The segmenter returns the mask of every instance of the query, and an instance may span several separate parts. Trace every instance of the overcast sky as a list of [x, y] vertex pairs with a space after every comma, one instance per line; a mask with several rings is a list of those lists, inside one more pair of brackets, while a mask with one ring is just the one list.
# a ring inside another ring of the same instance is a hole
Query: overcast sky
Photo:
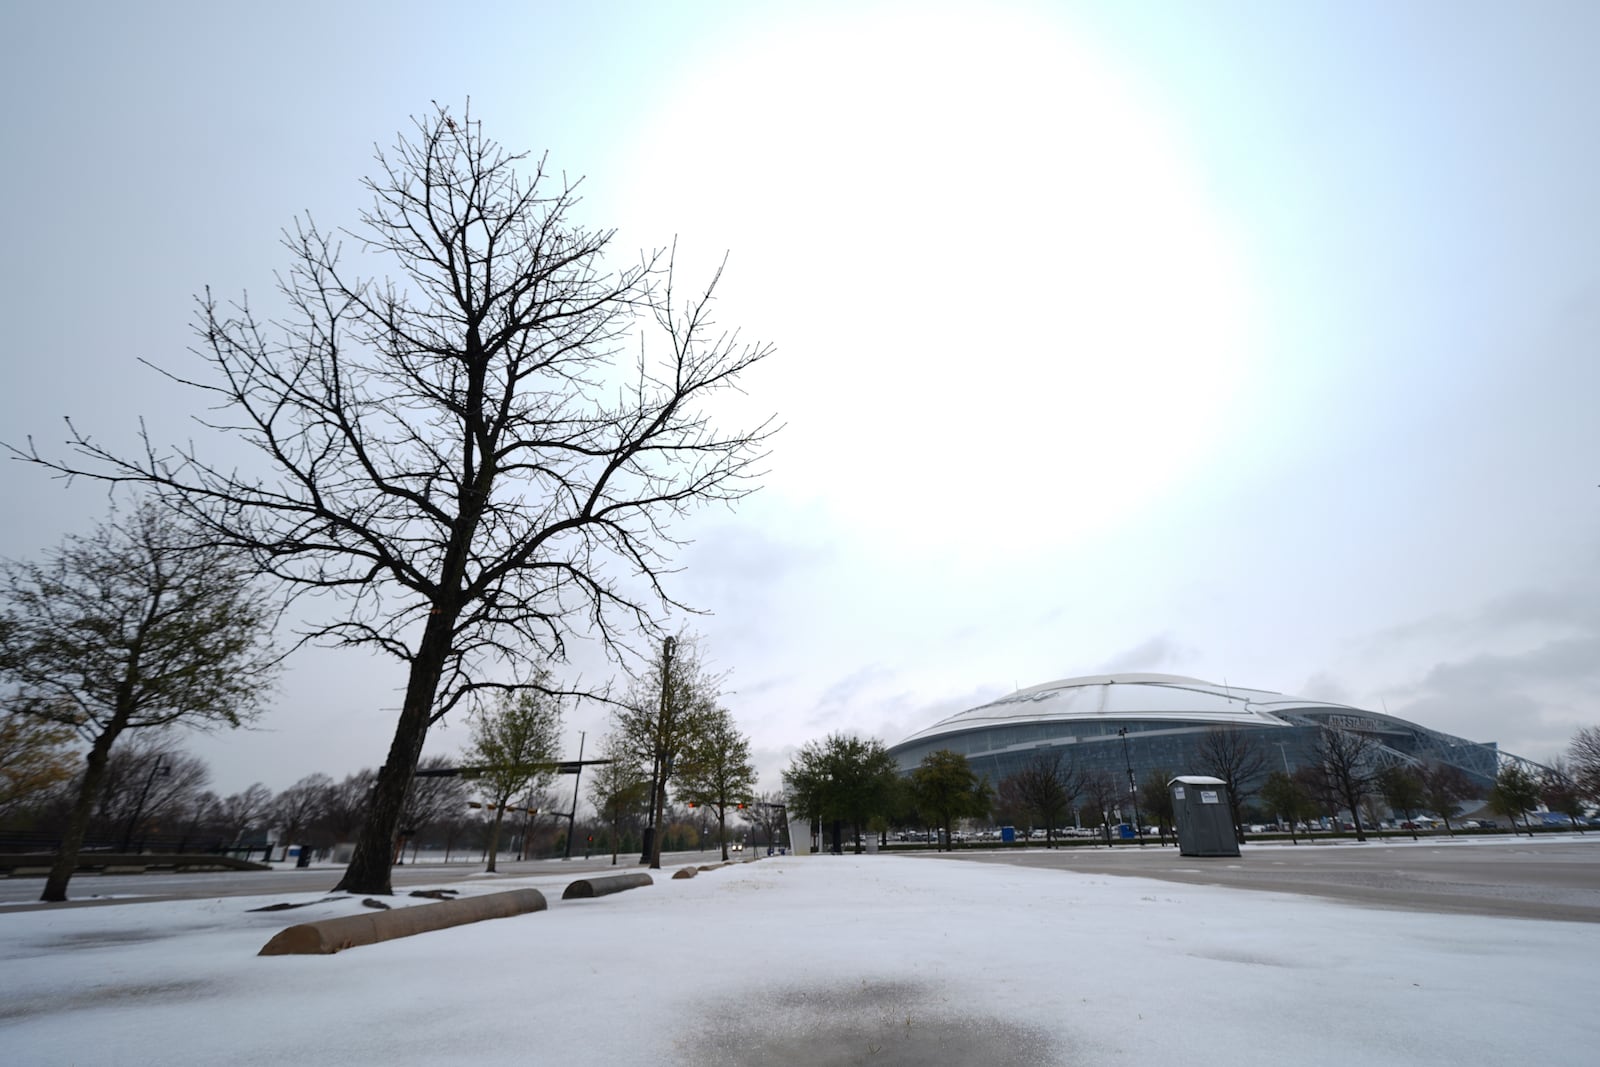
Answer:
[[[196, 291], [267, 298], [284, 257], [277, 235], [301, 211], [329, 224], [354, 224], [373, 153], [434, 101], [471, 104], [489, 134], [586, 180], [585, 222], [618, 227], [618, 261], [676, 238], [692, 272], [730, 252], [719, 320], [778, 346], [734, 414], [777, 412], [783, 422], [763, 491], [738, 509], [698, 515], [672, 591], [711, 614], [688, 622], [730, 683], [726, 704], [754, 740], [767, 789], [796, 745], [839, 729], [897, 741], [949, 713], [1049, 679], [1114, 670], [1173, 673], [1373, 707], [1542, 760], [1600, 717], [1600, 358], [1600, 167], [1600, 4], [1577, 3], [1023, 4], [90, 4], [6, 4], [0, 14], [0, 77], [6, 87], [1, 440], [60, 441], [63, 415], [107, 441], [131, 441], [141, 416], [164, 441], [184, 438], [196, 401], [138, 362], [183, 367]], [[190, 741], [222, 792], [380, 764], [391, 737], [402, 672], [359, 653], [312, 650], [295, 659], [258, 730]], [[6, 461], [0, 554], [28, 559], [104, 516], [104, 491]], [[606, 711], [594, 705], [568, 714], [571, 747], [606, 730]], [[431, 736], [428, 752], [453, 753], [467, 738], [460, 722]]]

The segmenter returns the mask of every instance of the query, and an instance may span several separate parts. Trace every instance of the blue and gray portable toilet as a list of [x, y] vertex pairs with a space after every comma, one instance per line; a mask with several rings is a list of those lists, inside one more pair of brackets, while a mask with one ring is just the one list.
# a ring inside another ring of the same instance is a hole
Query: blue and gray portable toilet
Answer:
[[1174, 778], [1167, 784], [1172, 802], [1180, 853], [1184, 856], [1239, 856], [1240, 852], [1231, 818], [1226, 782], [1211, 776], [1188, 775]]

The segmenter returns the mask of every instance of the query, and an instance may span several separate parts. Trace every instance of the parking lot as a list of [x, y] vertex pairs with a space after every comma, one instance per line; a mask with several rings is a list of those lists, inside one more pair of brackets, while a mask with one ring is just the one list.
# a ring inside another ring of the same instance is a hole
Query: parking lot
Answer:
[[997, 850], [976, 849], [918, 855], [954, 861], [1000, 863], [1266, 891], [1314, 895], [1382, 907], [1600, 923], [1600, 834], [1485, 841], [1480, 839], [1290, 844], [1246, 844], [1239, 858], [1185, 858], [1172, 846], [1120, 844], [1112, 848]]

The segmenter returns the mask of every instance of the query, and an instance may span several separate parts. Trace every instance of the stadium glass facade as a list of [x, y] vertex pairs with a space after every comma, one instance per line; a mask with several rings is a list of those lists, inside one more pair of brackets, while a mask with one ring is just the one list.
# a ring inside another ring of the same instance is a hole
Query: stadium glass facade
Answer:
[[1325, 725], [1369, 735], [1378, 742], [1375, 758], [1379, 765], [1442, 762], [1456, 766], [1485, 788], [1497, 774], [1500, 758], [1496, 744], [1467, 741], [1391, 715], [1272, 692], [1219, 685], [1177, 675], [1117, 674], [1068, 679], [1020, 690], [987, 704], [950, 716], [891, 747], [890, 752], [907, 773], [932, 751], [947, 749], [966, 755], [975, 772], [995, 783], [1021, 770], [1039, 752], [1067, 745], [1073, 765], [1087, 772], [1106, 771], [1125, 782], [1129, 766], [1140, 783], [1157, 770], [1173, 775], [1207, 773], [1197, 748], [1209, 728], [1228, 725], [1258, 733], [1269, 759], [1263, 774], [1310, 765], [1317, 736]]

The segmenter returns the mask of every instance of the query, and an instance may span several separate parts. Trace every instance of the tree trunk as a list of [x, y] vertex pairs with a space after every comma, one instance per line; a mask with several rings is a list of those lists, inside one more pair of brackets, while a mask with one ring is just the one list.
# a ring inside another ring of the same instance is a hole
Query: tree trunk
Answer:
[[373, 895], [392, 895], [391, 876], [394, 840], [402, 816], [405, 797], [420, 758], [445, 660], [449, 653], [455, 613], [438, 612], [430, 615], [419, 649], [411, 667], [405, 701], [385, 764], [380, 768], [351, 862], [335, 891]]
[[48, 877], [40, 900], [44, 902], [63, 902], [67, 900], [66, 889], [76, 866], [96, 798], [103, 780], [111, 747], [120, 732], [119, 728], [108, 730], [96, 738], [86, 759], [85, 776], [78, 795], [71, 812], [58, 854]]
[[649, 869], [657, 870], [661, 868], [660, 857], [662, 849], [664, 808], [666, 788], [664, 780], [658, 779], [652, 798], [652, 822], [655, 829], [652, 835], [649, 850]]
[[490, 829], [488, 841], [486, 873], [497, 873], [497, 859], [499, 835], [503, 819], [505, 806], [503, 801], [496, 805], [494, 820]]
[[727, 862], [729, 858], [725, 821], [725, 810], [719, 810], [719, 838], [721, 849], [721, 858], [723, 862]]

